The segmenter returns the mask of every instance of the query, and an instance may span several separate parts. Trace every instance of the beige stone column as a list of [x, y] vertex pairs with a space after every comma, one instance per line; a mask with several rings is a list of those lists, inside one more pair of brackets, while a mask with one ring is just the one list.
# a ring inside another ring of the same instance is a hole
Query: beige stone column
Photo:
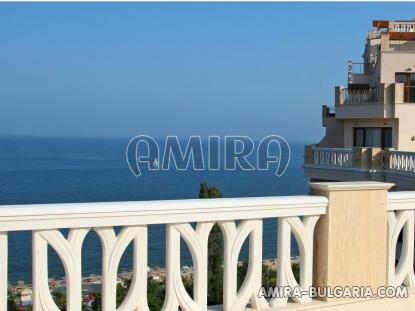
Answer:
[[[387, 257], [387, 212], [386, 208], [387, 198], [387, 192], [394, 184], [368, 181], [370, 182], [332, 182], [310, 183], [311, 193], [328, 197], [328, 207], [326, 215], [322, 216], [317, 224], [314, 237], [314, 257], [313, 286], [328, 286], [333, 288], [337, 286], [370, 286], [374, 291], [380, 286], [386, 285]], [[323, 300], [331, 300], [326, 297], [322, 297]]]

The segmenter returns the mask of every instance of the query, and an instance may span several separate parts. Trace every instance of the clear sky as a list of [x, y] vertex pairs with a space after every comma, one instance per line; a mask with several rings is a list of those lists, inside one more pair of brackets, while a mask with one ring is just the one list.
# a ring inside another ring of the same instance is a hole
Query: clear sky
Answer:
[[346, 84], [347, 60], [360, 61], [367, 32], [373, 19], [409, 19], [415, 16], [415, 4], [411, 3], [293, 3], [82, 3], [0, 3], [0, 134], [62, 135], [69, 136], [131, 136], [146, 134], [157, 136], [174, 135], [230, 135], [241, 134], [259, 138], [268, 134], [280, 134], [291, 140], [315, 142], [320, 139], [324, 132], [321, 126], [321, 104], [333, 104], [334, 86]]

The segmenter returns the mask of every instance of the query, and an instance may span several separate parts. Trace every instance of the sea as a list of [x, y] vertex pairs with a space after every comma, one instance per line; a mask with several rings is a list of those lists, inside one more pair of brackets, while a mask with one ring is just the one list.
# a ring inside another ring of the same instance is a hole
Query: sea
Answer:
[[[7, 136], [0, 136], [0, 205], [40, 204], [84, 202], [131, 201], [190, 199], [198, 198], [200, 183], [207, 182], [209, 186], [217, 186], [222, 192], [224, 197], [244, 197], [267, 196], [300, 195], [308, 192], [307, 179], [304, 175], [302, 166], [304, 146], [307, 142], [294, 142], [288, 141], [291, 151], [290, 161], [287, 169], [281, 177], [277, 177], [274, 170], [260, 171], [226, 170], [222, 169], [214, 171], [204, 170], [193, 170], [179, 171], [174, 169], [145, 172], [137, 178], [130, 170], [126, 158], [126, 149], [130, 138], [85, 138], [63, 137]], [[30, 282], [32, 278], [32, 263], [31, 231], [9, 232], [9, 282], [23, 281]], [[101, 275], [102, 249], [96, 233], [91, 231], [85, 239], [82, 250], [82, 271], [84, 277], [93, 274]], [[165, 267], [165, 225], [150, 225], [148, 236], [148, 266], [153, 267]], [[277, 228], [276, 219], [265, 219], [264, 223], [263, 258], [276, 258]], [[57, 254], [49, 247], [49, 278], [61, 278], [64, 274], [64, 269]], [[132, 270], [132, 246], [130, 245], [124, 254], [119, 267], [119, 272]], [[181, 264], [192, 266], [191, 256], [184, 242], [182, 246]], [[296, 256], [298, 252], [297, 243], [292, 239], [292, 256]], [[247, 244], [239, 254], [242, 261], [247, 255]], [[161, 145], [164, 139], [159, 139]]]

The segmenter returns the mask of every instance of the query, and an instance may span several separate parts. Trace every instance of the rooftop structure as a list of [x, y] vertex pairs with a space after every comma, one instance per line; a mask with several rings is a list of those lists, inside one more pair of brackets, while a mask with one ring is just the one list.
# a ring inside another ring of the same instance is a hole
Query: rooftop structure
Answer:
[[347, 181], [352, 180], [374, 180], [395, 182], [398, 188], [407, 189], [415, 189], [415, 151], [415, 60], [415, 20], [405, 21], [386, 21], [376, 20], [372, 23], [375, 29], [369, 30], [363, 54], [363, 63], [348, 62], [348, 86], [335, 86], [334, 107], [322, 106], [322, 123], [326, 130], [326, 134], [319, 144], [306, 147], [305, 174], [313, 180]]

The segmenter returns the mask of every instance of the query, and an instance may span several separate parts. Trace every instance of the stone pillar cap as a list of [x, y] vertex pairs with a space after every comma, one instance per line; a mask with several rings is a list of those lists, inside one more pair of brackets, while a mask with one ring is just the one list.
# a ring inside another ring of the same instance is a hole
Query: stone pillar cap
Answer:
[[372, 190], [388, 190], [394, 186], [394, 184], [390, 183], [371, 181], [356, 181], [352, 182], [312, 182], [308, 184], [311, 190], [337, 191], [351, 191]]

